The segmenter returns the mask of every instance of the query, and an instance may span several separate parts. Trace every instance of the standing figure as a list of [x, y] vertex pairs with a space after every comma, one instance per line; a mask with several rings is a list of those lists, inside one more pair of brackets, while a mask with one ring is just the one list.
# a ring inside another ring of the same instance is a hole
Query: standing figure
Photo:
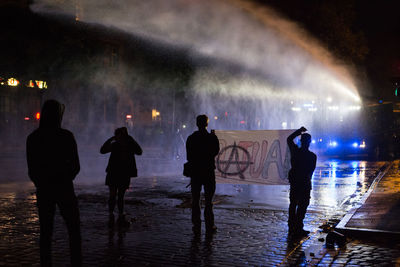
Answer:
[[216, 189], [215, 172], [215, 157], [219, 152], [219, 142], [217, 137], [214, 132], [208, 133], [207, 129], [208, 123], [208, 117], [205, 115], [199, 115], [196, 119], [196, 123], [198, 130], [188, 137], [186, 142], [187, 160], [190, 165], [191, 171], [191, 176], [192, 210], [192, 221], [194, 234], [197, 234], [201, 232], [201, 220], [200, 195], [202, 186], [204, 186], [205, 200], [205, 205], [204, 216], [206, 228], [206, 232], [211, 233], [216, 232], [216, 227], [214, 224], [214, 217], [212, 200]]
[[82, 261], [81, 248], [80, 218], [77, 198], [74, 191], [73, 181], [80, 170], [80, 166], [76, 142], [73, 135], [70, 131], [61, 128], [61, 123], [64, 110], [64, 106], [55, 100], [47, 100], [42, 107], [40, 123], [38, 128], [28, 136], [26, 146], [28, 169], [28, 175], [35, 185], [40, 225], [40, 260], [42, 266], [52, 266], [51, 244], [55, 211], [57, 205], [59, 207], [61, 215], [65, 221], [68, 230], [71, 260], [72, 266], [80, 266]]
[[[291, 158], [291, 168], [289, 172], [290, 192], [289, 219], [288, 218], [289, 235], [302, 236], [306, 236], [310, 232], [303, 229], [303, 222], [310, 199], [311, 183], [311, 179], [316, 166], [317, 157], [313, 152], [309, 151], [309, 147], [311, 140], [311, 135], [304, 132], [308, 131], [303, 127], [292, 133], [287, 139], [287, 143], [290, 150]], [[300, 148], [292, 141], [301, 134], [300, 140], [301, 144]]]
[[[109, 138], [103, 145], [99, 152], [103, 154], [111, 152], [106, 170], [107, 174], [105, 183], [109, 188], [109, 198], [108, 202], [109, 208], [109, 226], [111, 227], [114, 222], [114, 209], [117, 201], [119, 215], [118, 222], [122, 223], [126, 223], [124, 216], [124, 196], [126, 191], [129, 187], [131, 177], [137, 177], [137, 170], [136, 166], [135, 155], [142, 155], [142, 149], [136, 141], [129, 135], [126, 127], [116, 128], [114, 137]], [[118, 195], [118, 201], [115, 200]]]

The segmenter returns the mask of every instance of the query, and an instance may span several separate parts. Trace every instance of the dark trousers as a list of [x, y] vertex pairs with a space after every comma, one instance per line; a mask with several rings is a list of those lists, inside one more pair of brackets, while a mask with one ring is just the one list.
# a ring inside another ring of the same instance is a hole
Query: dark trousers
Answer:
[[310, 200], [310, 189], [299, 189], [292, 186], [291, 185], [290, 192], [289, 218], [288, 220], [289, 232], [294, 232], [302, 230], [304, 226], [303, 222]]
[[206, 180], [204, 177], [192, 177], [191, 180], [192, 205], [192, 220], [193, 226], [198, 227], [201, 225], [201, 215], [200, 198], [202, 186], [204, 186], [205, 203], [204, 216], [206, 228], [214, 227], [214, 217], [212, 200], [216, 189], [215, 175], [214, 173], [209, 175]]
[[[109, 213], [112, 214], [115, 208], [117, 202], [119, 215], [123, 215], [124, 211], [124, 196], [126, 191], [126, 187], [109, 186], [109, 198], [108, 202], [109, 208]], [[117, 197], [118, 195], [118, 200], [116, 199]]]
[[56, 205], [59, 207], [60, 213], [64, 220], [68, 229], [71, 260], [71, 266], [81, 266], [82, 261], [81, 246], [80, 219], [78, 203], [72, 183], [64, 187], [60, 187], [56, 189], [52, 188], [37, 188], [37, 202], [39, 214], [40, 228], [40, 256], [41, 266], [51, 266], [52, 264], [51, 246]]

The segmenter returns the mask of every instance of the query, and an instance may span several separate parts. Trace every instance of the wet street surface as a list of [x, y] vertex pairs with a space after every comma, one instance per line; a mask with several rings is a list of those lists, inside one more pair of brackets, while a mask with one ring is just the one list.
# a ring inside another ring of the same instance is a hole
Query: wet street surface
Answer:
[[[312, 197], [310, 205], [305, 221], [305, 228], [311, 231], [309, 237], [298, 240], [290, 240], [287, 236], [287, 212], [289, 187], [285, 185], [246, 185], [218, 184], [215, 199], [215, 219], [218, 230], [213, 236], [206, 236], [204, 226], [200, 237], [194, 236], [191, 229], [190, 190], [186, 186], [190, 180], [179, 176], [157, 177], [142, 177], [131, 180], [132, 187], [126, 195], [126, 206], [127, 218], [131, 223], [129, 227], [115, 225], [111, 230], [108, 226], [107, 202], [108, 194], [107, 187], [99, 183], [90, 185], [87, 177], [78, 177], [76, 189], [80, 204], [83, 255], [85, 265], [90, 266], [286, 266], [294, 265], [325, 266], [370, 266], [374, 265], [391, 266], [399, 265], [400, 245], [386, 242], [373, 242], [349, 239], [345, 247], [327, 248], [325, 244], [326, 235], [321, 228], [336, 224], [368, 189], [379, 171], [384, 166], [385, 162], [375, 162], [327, 160], [319, 163], [314, 175]], [[34, 189], [30, 183], [12, 183], [7, 180], [0, 188], [0, 266], [39, 266], [39, 229]], [[54, 266], [69, 266], [68, 239], [65, 226], [58, 212], [55, 221], [53, 248]]]

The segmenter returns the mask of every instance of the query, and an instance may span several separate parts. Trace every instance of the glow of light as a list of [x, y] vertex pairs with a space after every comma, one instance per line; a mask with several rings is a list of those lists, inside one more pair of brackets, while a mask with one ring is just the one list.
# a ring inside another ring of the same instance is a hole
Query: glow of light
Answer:
[[239, 124], [243, 124], [247, 123], [243, 120], [239, 122], [241, 123]]
[[155, 109], [152, 109], [152, 120], [156, 120], [159, 115], [160, 117], [160, 112]]
[[360, 110], [361, 108], [361, 106], [351, 106], [350, 105], [349, 110]]
[[317, 111], [317, 108], [315, 107], [311, 108], [309, 108], [308, 111], [313, 112]]
[[295, 112], [301, 111], [301, 108], [297, 107], [292, 107], [292, 109], [291, 107], [292, 111], [297, 111]]
[[214, 119], [217, 120], [218, 120], [218, 116], [214, 116]]
[[328, 106], [328, 110], [337, 110], [340, 108], [337, 106]]
[[312, 107], [314, 105], [312, 104], [303, 104], [304, 107]]
[[228, 116], [228, 112], [225, 112], [225, 116]]
[[[336, 173], [338, 165], [337, 162], [332, 162], [330, 163], [331, 167], [330, 176], [335, 179], [336, 179]], [[332, 179], [332, 183], [333, 187], [335, 185], [335, 181], [333, 180]]]
[[329, 97], [327, 98], [327, 102], [330, 102], [328, 103], [332, 102], [332, 98], [330, 97]]
[[358, 167], [358, 163], [355, 161], [354, 161], [350, 164], [352, 164], [352, 168], [355, 169]]
[[40, 114], [38, 111], [35, 115], [35, 117], [38, 121], [40, 118]]
[[332, 147], [337, 147], [338, 143], [335, 141], [331, 141], [330, 143], [329, 141], [329, 146]]
[[40, 81], [36, 80], [36, 84], [38, 88], [42, 89], [43, 87], [43, 81]]
[[289, 102], [293, 105], [294, 103], [294, 101]]
[[182, 128], [186, 128], [186, 125], [184, 124], [183, 123]]
[[27, 86], [33, 88], [35, 85], [31, 79], [30, 81], [29, 81]]
[[322, 142], [324, 140], [321, 138], [320, 137], [319, 142]]
[[313, 138], [312, 143], [313, 144], [317, 143], [316, 142]]
[[282, 124], [281, 124], [283, 129], [286, 129], [287, 127], [287, 122], [282, 122]]
[[25, 117], [24, 120], [27, 121], [31, 119], [29, 117]]
[[351, 145], [355, 148], [359, 147], [358, 146], [358, 143], [356, 142], [355, 142]]
[[132, 119], [132, 115], [128, 114], [127, 116], [126, 114], [126, 119]]
[[365, 148], [366, 146], [366, 144], [364, 140], [363, 140], [359, 146], [361, 148]]
[[8, 81], [8, 85], [11, 86], [18, 86], [19, 82], [19, 81], [14, 78], [9, 78]]

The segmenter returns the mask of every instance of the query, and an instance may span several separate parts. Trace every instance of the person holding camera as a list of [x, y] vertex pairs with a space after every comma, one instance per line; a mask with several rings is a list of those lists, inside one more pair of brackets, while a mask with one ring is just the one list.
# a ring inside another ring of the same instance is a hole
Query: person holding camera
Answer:
[[[126, 191], [129, 187], [131, 177], [137, 177], [137, 170], [135, 158], [135, 155], [142, 155], [142, 149], [136, 141], [129, 135], [126, 127], [122, 127], [115, 130], [115, 135], [107, 140], [100, 149], [101, 154], [111, 153], [106, 170], [107, 174], [105, 183], [109, 188], [109, 198], [108, 202], [109, 210], [109, 226], [111, 227], [114, 222], [114, 209], [117, 202], [119, 216], [117, 221], [124, 224], [124, 196]], [[118, 200], [116, 201], [117, 196], [118, 196]]]
[[216, 189], [215, 172], [215, 158], [218, 154], [220, 149], [219, 145], [219, 141], [214, 131], [208, 132], [207, 128], [209, 120], [206, 115], [199, 115], [196, 119], [196, 123], [198, 130], [188, 137], [186, 142], [187, 160], [190, 167], [191, 188], [192, 200], [192, 221], [194, 234], [197, 234], [201, 232], [201, 219], [200, 196], [202, 187], [204, 187], [205, 201], [205, 205], [204, 216], [207, 233], [212, 233], [216, 231], [216, 227], [214, 224], [214, 217], [212, 200]]

